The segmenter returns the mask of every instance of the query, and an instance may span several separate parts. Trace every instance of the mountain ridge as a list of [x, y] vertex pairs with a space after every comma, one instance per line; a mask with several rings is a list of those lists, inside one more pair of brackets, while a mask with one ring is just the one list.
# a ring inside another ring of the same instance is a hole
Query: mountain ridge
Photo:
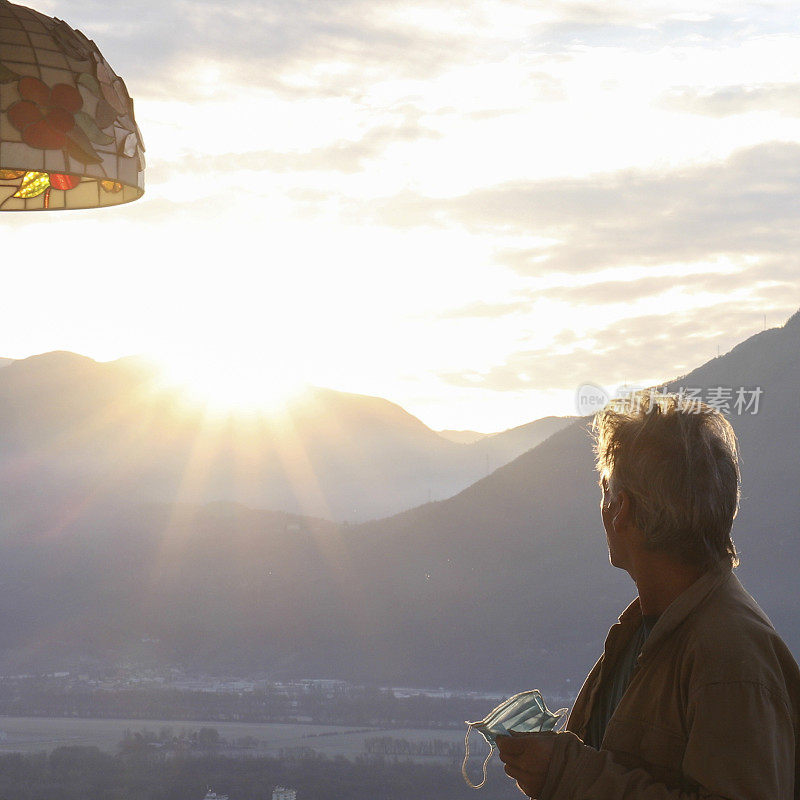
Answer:
[[[0, 372], [0, 471], [9, 474], [9, 490], [24, 494], [36, 483], [43, 492], [76, 494], [92, 484], [108, 484], [109, 490], [164, 502], [179, 498], [197, 503], [216, 500], [236, 501], [255, 507], [284, 509], [291, 512], [358, 522], [454, 494], [501, 463], [534, 446], [562, 423], [549, 417], [469, 445], [449, 442], [395, 402], [379, 397], [312, 386], [277, 416], [206, 416], [201, 406], [189, 403], [176, 387], [161, 383], [156, 369], [136, 356], [103, 363], [68, 351], [54, 351], [15, 361]], [[13, 467], [13, 459], [34, 452], [38, 454], [22, 482]], [[237, 472], [236, 462], [249, 464], [245, 480]]]
[[[599, 495], [587, 418], [578, 419], [448, 499], [425, 503], [381, 519], [350, 526], [225, 503], [208, 505], [143, 503], [135, 496], [62, 507], [47, 524], [33, 520], [25, 530], [4, 515], [0, 549], [0, 581], [8, 601], [0, 610], [3, 668], [23, 670], [45, 660], [50, 665], [142, 655], [140, 639], [155, 640], [146, 657], [154, 661], [245, 674], [257, 668], [276, 677], [322, 675], [385, 685], [423, 685], [516, 690], [538, 686], [548, 693], [568, 697], [601, 650], [606, 631], [637, 591], [627, 575], [610, 567], [598, 509]], [[800, 624], [795, 605], [796, 564], [800, 563], [800, 513], [798, 449], [800, 445], [800, 329], [793, 314], [792, 324], [756, 335], [669, 385], [764, 389], [758, 412], [729, 415], [742, 447], [743, 503], [732, 534], [743, 559], [737, 572], [796, 654], [800, 653]]]

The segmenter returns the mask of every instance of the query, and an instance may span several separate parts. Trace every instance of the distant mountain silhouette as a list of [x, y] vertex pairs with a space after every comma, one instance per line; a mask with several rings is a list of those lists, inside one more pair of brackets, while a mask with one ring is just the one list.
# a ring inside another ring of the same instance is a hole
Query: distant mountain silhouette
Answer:
[[565, 428], [576, 421], [577, 417], [564, 417], [548, 416], [502, 432], [489, 435], [472, 444], [472, 451], [476, 453], [483, 453], [487, 458], [492, 466], [492, 470], [512, 460], [522, 453], [535, 447], [555, 433]]
[[485, 433], [468, 430], [439, 430], [439, 435], [450, 441], [462, 444], [471, 444], [490, 435]]
[[[235, 671], [270, 670], [274, 676], [326, 675], [364, 681], [519, 689], [535, 687], [568, 695], [595, 658], [610, 624], [636, 592], [627, 575], [609, 567], [598, 509], [599, 498], [586, 420], [577, 420], [450, 499], [426, 504], [382, 520], [354, 526], [224, 502], [209, 504], [143, 502], [141, 493], [121, 494], [138, 462], [176, 458], [197, 433], [192, 423], [177, 423], [172, 399], [160, 397], [143, 420], [134, 378], [75, 355], [50, 354], [8, 366], [0, 377], [4, 497], [0, 531], [0, 633], [2, 670], [53, 668], [94, 659], [143, 659]], [[800, 646], [795, 570], [800, 562], [800, 402], [800, 313], [782, 328], [762, 332], [675, 382], [669, 388], [762, 388], [758, 414], [730, 415], [742, 446], [743, 501], [733, 534], [742, 556], [741, 576], [798, 655]], [[296, 418], [304, 425], [337, 420], [345, 432], [329, 445], [348, 444], [351, 430], [367, 421], [363, 450], [384, 442], [387, 414], [398, 447], [442, 438], [392, 404], [373, 398], [353, 398], [321, 390], [328, 411], [320, 417], [312, 400]], [[54, 458], [72, 466], [81, 486], [94, 471], [98, 443], [114, 451], [104, 462], [108, 472], [90, 495], [70, 493], [59, 483], [31, 482]], [[206, 461], [195, 456], [193, 468], [201, 473]], [[441, 443], [461, 451], [469, 446]]]
[[536, 444], [564, 423], [549, 417], [466, 446], [446, 440], [403, 409], [388, 400], [313, 387], [295, 401], [278, 421], [264, 417], [206, 418], [198, 408], [190, 407], [176, 389], [164, 388], [154, 368], [136, 357], [103, 364], [73, 353], [54, 352], [12, 362], [0, 371], [0, 496], [14, 496], [24, 511], [24, 497], [34, 504], [42, 497], [122, 496], [169, 503], [227, 501], [339, 520], [358, 521], [387, 515], [432, 500], [450, 496]]

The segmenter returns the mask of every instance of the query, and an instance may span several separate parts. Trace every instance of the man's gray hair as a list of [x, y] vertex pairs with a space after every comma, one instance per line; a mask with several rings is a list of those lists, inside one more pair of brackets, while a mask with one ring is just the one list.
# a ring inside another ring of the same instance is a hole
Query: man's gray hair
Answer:
[[607, 481], [612, 495], [624, 490], [631, 500], [635, 523], [643, 533], [648, 547], [671, 552], [685, 562], [707, 569], [725, 558], [735, 567], [739, 559], [730, 533], [738, 508], [740, 493], [740, 478], [737, 441], [731, 425], [720, 412], [694, 399], [688, 400], [680, 396], [644, 391], [610, 403], [596, 415], [593, 424], [598, 471]]

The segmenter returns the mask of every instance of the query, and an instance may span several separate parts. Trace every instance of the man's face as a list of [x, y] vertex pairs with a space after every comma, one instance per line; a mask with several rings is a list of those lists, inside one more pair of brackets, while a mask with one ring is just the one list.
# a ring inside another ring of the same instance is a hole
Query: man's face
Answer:
[[614, 518], [617, 513], [619, 503], [612, 496], [610, 491], [607, 477], [603, 476], [599, 483], [601, 490], [601, 499], [600, 506], [601, 516], [606, 535], [610, 563], [614, 566], [619, 568], [623, 568], [619, 544], [618, 537], [614, 527]]

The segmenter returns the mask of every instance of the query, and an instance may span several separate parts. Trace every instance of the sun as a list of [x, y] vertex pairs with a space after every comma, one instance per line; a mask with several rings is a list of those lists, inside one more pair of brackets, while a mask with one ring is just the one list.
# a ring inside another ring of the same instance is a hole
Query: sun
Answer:
[[208, 354], [203, 356], [159, 359], [159, 366], [163, 384], [170, 389], [177, 390], [189, 404], [202, 407], [207, 413], [219, 416], [234, 414], [277, 414], [307, 390], [308, 384], [302, 377], [296, 367], [276, 359], [266, 362], [259, 357], [246, 358], [222, 355]]

